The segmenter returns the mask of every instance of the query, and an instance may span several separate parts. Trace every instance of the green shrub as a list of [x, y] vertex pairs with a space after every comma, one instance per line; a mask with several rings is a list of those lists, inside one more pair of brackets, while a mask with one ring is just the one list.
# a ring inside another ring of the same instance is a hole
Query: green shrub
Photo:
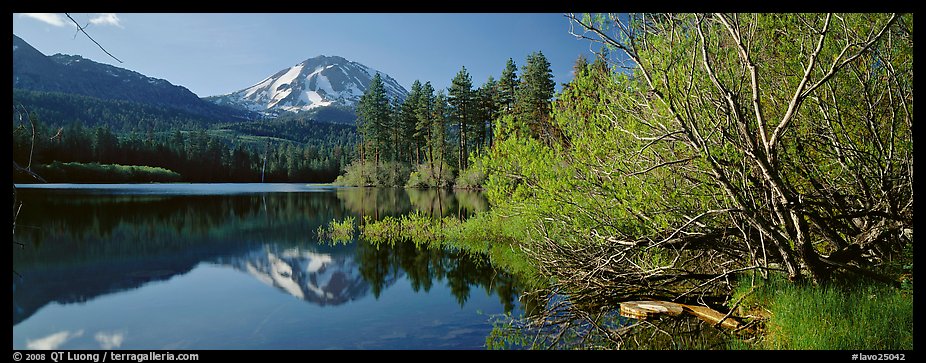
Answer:
[[461, 171], [454, 183], [454, 189], [483, 189], [486, 179], [486, 174], [485, 169], [481, 161], [483, 159], [476, 157], [471, 157], [471, 164], [470, 168]]
[[453, 180], [453, 170], [450, 166], [445, 164], [442, 168], [435, 164], [432, 169], [428, 164], [421, 164], [416, 167], [415, 171], [411, 172], [405, 185], [406, 188], [442, 188], [449, 187]]
[[383, 162], [378, 165], [369, 161], [363, 163], [356, 161], [345, 167], [344, 174], [337, 177], [333, 184], [343, 186], [357, 186], [366, 187], [370, 186], [391, 187], [400, 187], [406, 185], [410, 171], [410, 167], [408, 163], [400, 162]]

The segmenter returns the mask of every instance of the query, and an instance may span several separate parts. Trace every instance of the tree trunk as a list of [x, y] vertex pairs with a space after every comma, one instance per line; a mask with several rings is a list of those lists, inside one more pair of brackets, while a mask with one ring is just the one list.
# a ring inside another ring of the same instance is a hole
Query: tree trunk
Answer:
[[460, 170], [465, 169], [465, 165], [466, 161], [465, 157], [466, 149], [466, 140], [465, 123], [462, 118], [459, 123], [460, 131], [460, 141], [459, 160], [458, 165]]

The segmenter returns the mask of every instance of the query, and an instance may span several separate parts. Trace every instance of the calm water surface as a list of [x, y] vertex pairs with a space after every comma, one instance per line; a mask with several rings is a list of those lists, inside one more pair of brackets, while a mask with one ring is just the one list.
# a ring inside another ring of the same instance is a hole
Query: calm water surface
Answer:
[[334, 246], [316, 241], [316, 228], [346, 216], [379, 218], [417, 211], [434, 215], [467, 215], [488, 207], [484, 198], [476, 193], [352, 188], [297, 184], [153, 184], [145, 185], [58, 185], [20, 186], [19, 193], [24, 205], [18, 220], [17, 238], [25, 247], [13, 247], [13, 310], [13, 349], [481, 349], [492, 327], [491, 319], [500, 314], [522, 315], [517, 296], [520, 291], [515, 278], [492, 267], [486, 258], [452, 250], [417, 248], [411, 244], [375, 247], [363, 241]]

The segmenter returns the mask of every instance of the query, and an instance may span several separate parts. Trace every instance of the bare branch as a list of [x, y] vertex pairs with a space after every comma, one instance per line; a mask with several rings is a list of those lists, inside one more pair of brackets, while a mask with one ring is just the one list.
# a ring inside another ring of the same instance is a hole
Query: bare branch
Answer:
[[75, 25], [82, 32], [102, 50], [108, 55], [120, 63], [124, 63], [123, 62], [107, 51], [105, 48], [86, 32], [85, 27], [81, 26], [70, 14], [66, 13], [65, 14]]

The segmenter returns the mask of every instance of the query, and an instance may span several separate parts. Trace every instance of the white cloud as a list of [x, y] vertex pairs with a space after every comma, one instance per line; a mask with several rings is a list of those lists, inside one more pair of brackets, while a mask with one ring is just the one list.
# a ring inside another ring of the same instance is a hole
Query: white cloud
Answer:
[[116, 26], [122, 28], [119, 17], [114, 13], [98, 13], [97, 16], [90, 19], [90, 23], [96, 25], [111, 25]]
[[27, 349], [36, 350], [54, 350], [71, 339], [79, 337], [83, 335], [83, 329], [73, 333], [66, 331], [57, 332], [45, 337], [34, 340], [27, 340]]
[[62, 16], [58, 14], [54, 13], [23, 13], [19, 15], [28, 17], [44, 22], [51, 25], [61, 27], [67, 24]]
[[102, 332], [98, 332], [95, 336], [96, 341], [100, 343], [101, 349], [108, 350], [112, 349], [119, 348], [123, 342], [124, 338], [124, 333], [117, 333], [107, 334]]

